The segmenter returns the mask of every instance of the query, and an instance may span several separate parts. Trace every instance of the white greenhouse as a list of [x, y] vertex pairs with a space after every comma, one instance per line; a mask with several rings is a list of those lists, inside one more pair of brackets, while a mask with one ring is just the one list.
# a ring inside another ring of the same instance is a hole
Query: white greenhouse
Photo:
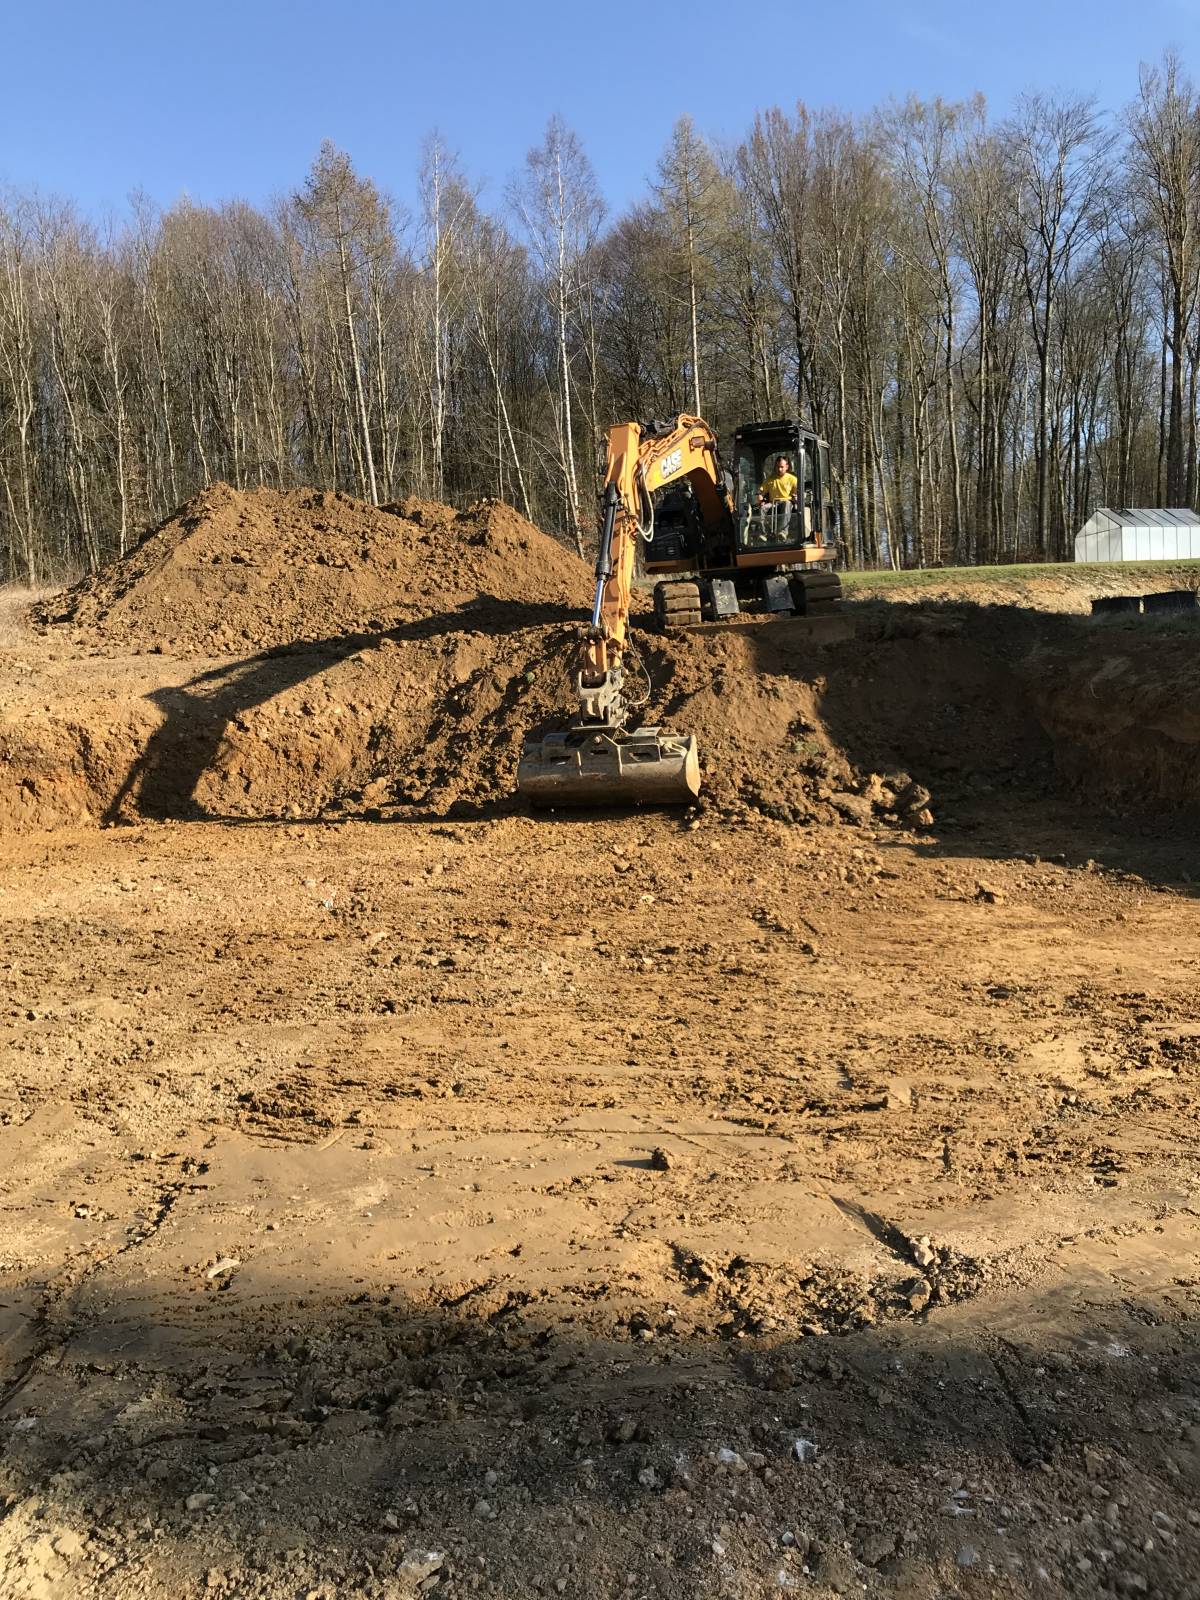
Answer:
[[1102, 508], [1093, 512], [1077, 535], [1075, 542], [1075, 561], [1082, 562], [1141, 561], [1200, 559], [1200, 515], [1187, 508]]

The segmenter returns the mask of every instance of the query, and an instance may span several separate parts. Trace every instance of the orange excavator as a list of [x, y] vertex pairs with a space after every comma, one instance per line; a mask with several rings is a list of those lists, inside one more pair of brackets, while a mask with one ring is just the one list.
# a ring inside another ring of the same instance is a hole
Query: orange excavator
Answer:
[[[518, 792], [533, 803], [549, 807], [689, 803], [698, 797], [701, 776], [695, 737], [651, 726], [629, 727], [633, 711], [626, 684], [626, 661], [641, 662], [629, 640], [629, 616], [637, 568], [658, 578], [653, 604], [659, 627], [668, 632], [728, 621], [749, 609], [826, 616], [840, 605], [828, 477], [828, 451], [818, 437], [791, 421], [749, 424], [734, 435], [737, 481], [721, 470], [714, 431], [702, 419], [682, 414], [669, 423], [620, 423], [610, 430], [592, 617], [581, 638], [575, 677], [580, 713], [569, 727], [525, 744], [518, 768]], [[796, 463], [794, 498], [765, 504], [758, 488], [781, 453]]]

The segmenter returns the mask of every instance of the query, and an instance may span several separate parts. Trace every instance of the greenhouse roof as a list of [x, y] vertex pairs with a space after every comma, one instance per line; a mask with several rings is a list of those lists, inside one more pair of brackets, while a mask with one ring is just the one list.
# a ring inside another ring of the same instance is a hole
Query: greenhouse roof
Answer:
[[1136, 527], [1171, 527], [1200, 525], [1200, 515], [1189, 508], [1121, 508], [1099, 507], [1092, 516], [1103, 516], [1123, 526]]

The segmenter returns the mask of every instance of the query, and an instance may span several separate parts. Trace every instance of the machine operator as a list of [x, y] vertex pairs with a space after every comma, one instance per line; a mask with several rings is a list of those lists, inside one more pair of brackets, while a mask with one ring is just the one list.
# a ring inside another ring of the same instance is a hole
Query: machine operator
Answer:
[[797, 498], [798, 479], [792, 470], [789, 457], [781, 455], [776, 458], [773, 475], [764, 480], [759, 491], [759, 503], [780, 503], [793, 501]]

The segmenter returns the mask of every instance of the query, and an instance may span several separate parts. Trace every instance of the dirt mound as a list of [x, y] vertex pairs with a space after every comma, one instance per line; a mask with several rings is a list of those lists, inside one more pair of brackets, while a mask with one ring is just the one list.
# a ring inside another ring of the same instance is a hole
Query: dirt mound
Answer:
[[344, 494], [315, 490], [235, 490], [220, 482], [205, 490], [145, 537], [126, 557], [66, 592], [33, 607], [34, 624], [70, 628], [73, 642], [111, 653], [155, 651], [171, 655], [230, 654], [357, 633], [383, 632], [404, 621], [450, 614], [482, 597], [529, 608], [585, 605], [591, 575], [574, 554], [501, 502], [484, 501], [462, 512], [416, 499], [378, 509]]
[[823, 683], [837, 648], [815, 648], [804, 635], [784, 624], [765, 623], [685, 636], [655, 650], [650, 662], [651, 676], [664, 684], [653, 705], [653, 719], [671, 729], [694, 734], [701, 750], [705, 803], [736, 811], [751, 807], [783, 821], [833, 820], [837, 814], [831, 802], [857, 790], [859, 781], [843, 751], [829, 734], [819, 709]]
[[[530, 621], [522, 608], [478, 597], [446, 617], [425, 615], [372, 633], [200, 664], [162, 658], [43, 661], [0, 699], [0, 761], [9, 781], [0, 788], [0, 822], [22, 830], [93, 818], [177, 817], [458, 816], [513, 806], [516, 768], [523, 741], [560, 725], [572, 712], [572, 624], [561, 607], [556, 621]], [[1047, 751], [1011, 667], [972, 639], [921, 633], [900, 638], [873, 635], [868, 621], [856, 638], [822, 647], [786, 622], [761, 622], [672, 639], [635, 631], [649, 687], [639, 718], [698, 738], [704, 774], [703, 806], [728, 816], [802, 823], [868, 823], [880, 816], [925, 826], [976, 784], [1029, 783], [1030, 764]]]
[[210, 674], [159, 699], [165, 717], [117, 805], [121, 815], [268, 817], [380, 812], [441, 816], [494, 805], [511, 797], [524, 733], [569, 703], [560, 625], [521, 629], [498, 640], [488, 629], [467, 626], [459, 632], [431, 637], [389, 636], [337, 658], [295, 652]]

